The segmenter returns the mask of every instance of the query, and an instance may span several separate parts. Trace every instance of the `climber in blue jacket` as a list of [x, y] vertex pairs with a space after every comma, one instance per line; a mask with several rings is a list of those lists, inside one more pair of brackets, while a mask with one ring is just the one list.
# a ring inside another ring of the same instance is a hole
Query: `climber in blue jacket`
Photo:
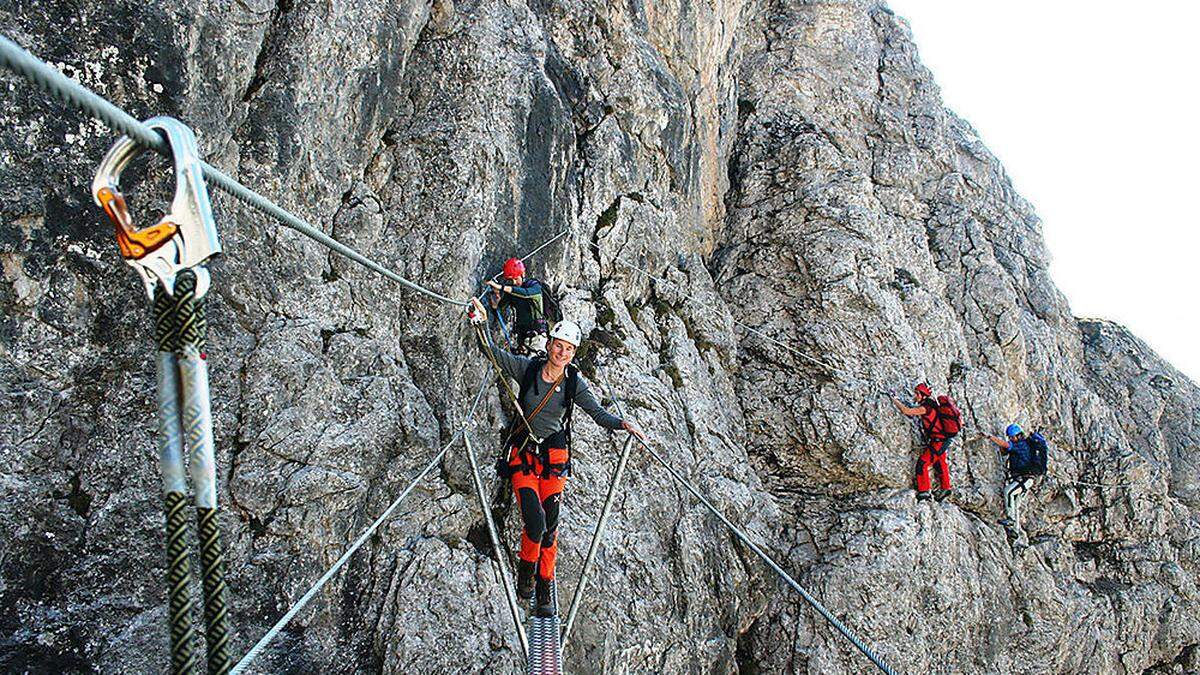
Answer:
[[1019, 424], [1013, 423], [1006, 428], [1005, 434], [1006, 438], [990, 435], [986, 435], [1000, 450], [1001, 457], [1007, 460], [1007, 470], [1008, 480], [1004, 493], [1006, 517], [1000, 520], [999, 524], [1018, 536], [1021, 530], [1020, 521], [1020, 504], [1039, 476], [1044, 475], [1047, 469], [1047, 443], [1040, 433], [1027, 434]]

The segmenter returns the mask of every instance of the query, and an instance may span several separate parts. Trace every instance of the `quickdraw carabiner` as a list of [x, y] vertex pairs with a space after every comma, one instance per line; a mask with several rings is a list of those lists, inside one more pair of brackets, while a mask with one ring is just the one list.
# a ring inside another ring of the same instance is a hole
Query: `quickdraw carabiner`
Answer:
[[[141, 229], [135, 228], [119, 184], [120, 175], [132, 160], [146, 150], [127, 136], [120, 137], [101, 161], [92, 184], [92, 193], [96, 204], [102, 207], [113, 223], [121, 255], [142, 277], [148, 297], [153, 300], [160, 284], [169, 296], [174, 294], [175, 278], [184, 269], [196, 268], [221, 251], [194, 133], [183, 123], [171, 117], [159, 116], [145, 121], [145, 125], [160, 132], [171, 148], [176, 184], [170, 211], [155, 225]], [[202, 298], [208, 289], [208, 276], [200, 274], [195, 297]]]
[[221, 251], [194, 133], [182, 123], [169, 117], [155, 117], [144, 123], [162, 135], [171, 148], [176, 184], [170, 211], [155, 225], [137, 230], [119, 186], [120, 174], [144, 149], [127, 136], [121, 136], [104, 157], [91, 186], [93, 197], [113, 222], [121, 255], [141, 276], [155, 316], [158, 446], [166, 509], [168, 608], [172, 670], [177, 675], [191, 675], [199, 668], [192, 622], [193, 606], [187, 502], [189, 476], [196, 509], [208, 666], [211, 675], [225, 675], [231, 666], [224, 555], [217, 519], [217, 479], [205, 345], [207, 334], [204, 297], [211, 283], [205, 262]]

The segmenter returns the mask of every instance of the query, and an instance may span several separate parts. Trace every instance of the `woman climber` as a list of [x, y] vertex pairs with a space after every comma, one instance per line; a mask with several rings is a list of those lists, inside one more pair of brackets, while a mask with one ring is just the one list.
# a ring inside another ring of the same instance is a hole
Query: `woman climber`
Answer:
[[[519, 356], [480, 341], [481, 348], [503, 374], [520, 383], [517, 396], [518, 413], [506, 439], [507, 461], [502, 463], [503, 475], [510, 478], [523, 522], [523, 530], [517, 569], [517, 594], [525, 600], [533, 596], [536, 576], [537, 616], [553, 616], [555, 612], [551, 591], [557, 553], [557, 530], [562, 494], [570, 469], [571, 413], [577, 404], [599, 425], [610, 430], [624, 429], [645, 442], [646, 437], [639, 427], [606, 411], [596, 399], [583, 377], [571, 362], [581, 342], [581, 328], [573, 322], [565, 320], [557, 323], [550, 332], [547, 356], [534, 358]], [[478, 326], [486, 323], [488, 314], [476, 298], [470, 318]]]

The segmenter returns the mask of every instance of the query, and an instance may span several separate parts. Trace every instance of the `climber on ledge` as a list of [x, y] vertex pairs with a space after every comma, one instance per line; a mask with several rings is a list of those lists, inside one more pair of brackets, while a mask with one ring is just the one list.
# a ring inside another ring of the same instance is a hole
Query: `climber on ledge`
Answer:
[[512, 330], [516, 345], [516, 352], [521, 355], [545, 354], [547, 342], [547, 324], [544, 306], [544, 292], [541, 283], [535, 279], [525, 279], [526, 270], [523, 262], [516, 258], [510, 258], [504, 263], [503, 276], [506, 283], [502, 284], [490, 279], [486, 283], [493, 291], [489, 302], [501, 318], [510, 307], [513, 311]]
[[[598, 425], [611, 430], [623, 429], [646, 441], [645, 434], [632, 422], [613, 415], [600, 406], [583, 377], [571, 362], [581, 342], [581, 330], [577, 324], [565, 320], [557, 323], [550, 333], [548, 356], [531, 358], [515, 355], [497, 347], [481, 344], [481, 348], [507, 376], [519, 382], [518, 400], [521, 412], [510, 427], [505, 444], [507, 451], [502, 474], [511, 480], [523, 522], [523, 531], [519, 555], [517, 581], [518, 595], [527, 599], [533, 595], [535, 573], [538, 616], [553, 616], [555, 610], [550, 591], [550, 583], [554, 577], [557, 548], [556, 536], [562, 495], [571, 464], [571, 417], [574, 406], [578, 404]], [[478, 324], [486, 323], [486, 311], [476, 298], [470, 319]]]
[[934, 399], [930, 386], [926, 383], [920, 383], [914, 389], [915, 406], [910, 408], [893, 395], [890, 400], [902, 414], [911, 417], [919, 417], [926, 440], [925, 448], [919, 458], [916, 471], [917, 500], [930, 500], [931, 483], [929, 473], [930, 465], [936, 466], [940, 488], [935, 497], [940, 501], [951, 495], [952, 489], [946, 455], [952, 440], [961, 429], [961, 415], [953, 400], [944, 395]]
[[998, 521], [1013, 535], [1019, 537], [1022, 530], [1020, 524], [1020, 504], [1038, 477], [1045, 474], [1047, 470], [1047, 444], [1041, 433], [1026, 434], [1018, 423], [1008, 425], [1005, 432], [1006, 438], [985, 434], [984, 436], [999, 448], [1002, 459], [1007, 459], [1007, 483], [1004, 491], [1005, 509], [1006, 517]]

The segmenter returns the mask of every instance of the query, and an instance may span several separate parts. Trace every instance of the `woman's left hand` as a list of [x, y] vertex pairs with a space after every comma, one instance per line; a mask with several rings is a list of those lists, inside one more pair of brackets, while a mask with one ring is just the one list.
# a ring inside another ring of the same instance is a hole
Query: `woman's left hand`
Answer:
[[647, 443], [647, 438], [644, 432], [634, 423], [630, 421], [622, 421], [622, 428], [635, 436], [644, 443]]
[[485, 283], [494, 290], [501, 290], [502, 286], [494, 280], [489, 279]]

